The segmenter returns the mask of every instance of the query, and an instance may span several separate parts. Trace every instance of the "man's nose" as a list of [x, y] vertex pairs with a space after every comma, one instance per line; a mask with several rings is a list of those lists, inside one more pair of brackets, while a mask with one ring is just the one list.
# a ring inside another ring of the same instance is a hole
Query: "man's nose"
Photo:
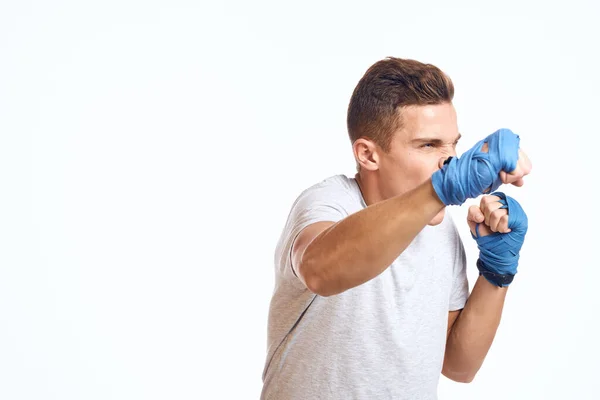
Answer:
[[443, 156], [445, 157], [441, 157], [438, 162], [438, 168], [441, 169], [442, 169], [445, 164], [449, 163], [453, 156]]
[[453, 146], [448, 148], [444, 147], [442, 151], [441, 157], [439, 160], [438, 167], [441, 169], [445, 164], [449, 163], [451, 159], [457, 156], [455, 148]]

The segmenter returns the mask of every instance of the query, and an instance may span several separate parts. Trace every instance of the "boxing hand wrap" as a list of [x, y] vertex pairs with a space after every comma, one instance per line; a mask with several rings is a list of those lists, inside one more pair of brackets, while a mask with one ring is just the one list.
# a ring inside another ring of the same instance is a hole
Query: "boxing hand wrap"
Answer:
[[[469, 198], [475, 198], [482, 194], [489, 188], [491, 192], [495, 190], [502, 184], [499, 174], [501, 170], [508, 173], [514, 171], [517, 165], [520, 137], [508, 129], [500, 129], [479, 142], [459, 158], [451, 157], [440, 170], [436, 171], [432, 176], [433, 187], [441, 201], [446, 205], [461, 205]], [[481, 150], [484, 143], [488, 143], [488, 152], [484, 154]]]
[[504, 233], [495, 233], [481, 237], [479, 234], [479, 224], [476, 225], [476, 235], [471, 235], [475, 240], [480, 251], [480, 255], [477, 262], [477, 266], [481, 275], [494, 285], [503, 287], [509, 285], [517, 272], [520, 251], [523, 244], [528, 227], [528, 220], [526, 215], [519, 203], [517, 201], [501, 192], [496, 192], [491, 195], [500, 197], [500, 202], [508, 211], [508, 226], [512, 232]]

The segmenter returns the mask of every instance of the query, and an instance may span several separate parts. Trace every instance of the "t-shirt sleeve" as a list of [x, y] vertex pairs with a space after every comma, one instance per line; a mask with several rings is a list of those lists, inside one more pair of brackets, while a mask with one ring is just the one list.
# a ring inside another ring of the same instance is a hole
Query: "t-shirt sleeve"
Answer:
[[453, 282], [449, 304], [449, 311], [454, 311], [463, 309], [469, 296], [469, 287], [466, 270], [467, 265], [466, 258], [465, 249], [459, 234], [454, 226], [455, 236], [455, 244], [456, 242], [455, 252], [453, 274]]
[[302, 230], [312, 224], [324, 221], [338, 222], [348, 215], [348, 208], [349, 194], [341, 188], [335, 187], [324, 183], [314, 186], [304, 191], [296, 200], [293, 205], [289, 215], [284, 237], [285, 261], [284, 275], [301, 283], [293, 270], [291, 263], [291, 254], [293, 242]]

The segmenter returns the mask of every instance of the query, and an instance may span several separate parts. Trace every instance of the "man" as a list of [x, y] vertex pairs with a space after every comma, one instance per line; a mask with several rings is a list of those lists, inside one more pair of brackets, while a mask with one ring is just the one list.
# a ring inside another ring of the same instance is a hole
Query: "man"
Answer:
[[[268, 352], [263, 377], [262, 399], [436, 399], [440, 372], [457, 382], [470, 382], [482, 364], [498, 327], [508, 285], [516, 272], [516, 262], [524, 234], [523, 229], [509, 229], [509, 222], [526, 223], [526, 218], [512, 218], [521, 211], [515, 200], [499, 195], [485, 195], [479, 207], [469, 209], [469, 225], [478, 242], [488, 237], [492, 245], [480, 243], [481, 255], [477, 265], [481, 273], [469, 296], [465, 254], [459, 234], [444, 207], [493, 191], [503, 182], [521, 186], [532, 165], [518, 146], [518, 137], [509, 131], [497, 131], [458, 159], [454, 148], [460, 137], [453, 101], [454, 88], [451, 81], [439, 68], [412, 60], [388, 58], [371, 65], [358, 84], [349, 103], [348, 128], [358, 171], [353, 179], [342, 175], [330, 177], [302, 192], [294, 204], [276, 250], [275, 288], [269, 309]], [[512, 248], [500, 254], [494, 248], [503, 235], [515, 235]]]

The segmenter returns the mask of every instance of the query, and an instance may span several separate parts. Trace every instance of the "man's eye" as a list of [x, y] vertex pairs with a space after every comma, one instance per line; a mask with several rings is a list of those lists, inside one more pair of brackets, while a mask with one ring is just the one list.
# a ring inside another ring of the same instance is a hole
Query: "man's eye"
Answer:
[[430, 147], [434, 147], [436, 146], [432, 143], [423, 143], [425, 144], [421, 145], [422, 148]]

